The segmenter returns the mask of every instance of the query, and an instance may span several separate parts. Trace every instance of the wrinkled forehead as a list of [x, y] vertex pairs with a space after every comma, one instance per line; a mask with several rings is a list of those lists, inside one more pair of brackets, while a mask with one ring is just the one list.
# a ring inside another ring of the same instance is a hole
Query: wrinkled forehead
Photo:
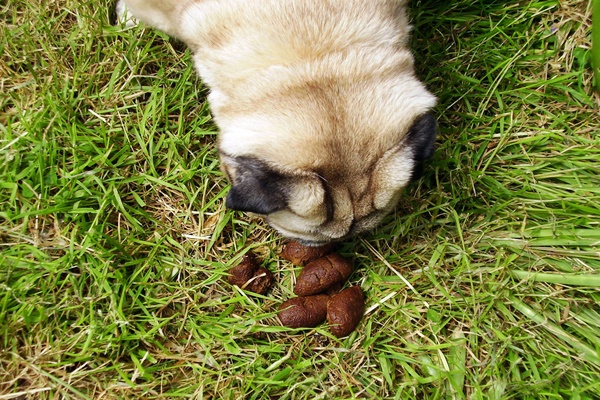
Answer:
[[226, 112], [219, 112], [216, 116], [220, 128], [219, 147], [221, 151], [232, 156], [255, 157], [285, 168], [314, 170], [324, 166], [346, 170], [352, 168], [367, 168], [383, 154], [398, 143], [406, 134], [415, 120], [434, 106], [435, 100], [424, 88], [421, 83], [411, 77], [393, 82], [375, 80], [348, 85], [332, 86], [327, 89], [308, 85], [282, 92], [253, 103], [237, 107], [231, 104]]
[[376, 127], [369, 126], [359, 131], [351, 127], [329, 126], [316, 118], [291, 118], [280, 115], [265, 116], [255, 115], [237, 118], [231, 125], [222, 127], [219, 139], [219, 151], [231, 157], [252, 157], [266, 162], [283, 173], [295, 173], [299, 171], [312, 171], [331, 177], [336, 175], [345, 176], [353, 176], [366, 173], [381, 156], [391, 148], [399, 145], [407, 130], [403, 126], [391, 132], [377, 131]]

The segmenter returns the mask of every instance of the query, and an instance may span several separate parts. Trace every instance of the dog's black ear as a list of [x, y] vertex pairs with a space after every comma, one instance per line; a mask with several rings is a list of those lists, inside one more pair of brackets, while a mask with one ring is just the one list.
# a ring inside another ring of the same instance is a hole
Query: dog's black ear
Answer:
[[226, 198], [226, 207], [238, 211], [251, 212], [259, 214], [269, 214], [287, 207], [287, 199], [285, 187], [286, 177], [270, 168], [265, 163], [251, 158], [237, 157], [227, 168], [233, 171], [229, 174], [232, 186]]
[[435, 141], [438, 130], [437, 122], [435, 117], [432, 113], [428, 113], [418, 118], [409, 131], [407, 139], [407, 145], [412, 149], [413, 159], [415, 163], [412, 174], [411, 180], [415, 180], [421, 177], [423, 172], [424, 162], [432, 157], [435, 149]]

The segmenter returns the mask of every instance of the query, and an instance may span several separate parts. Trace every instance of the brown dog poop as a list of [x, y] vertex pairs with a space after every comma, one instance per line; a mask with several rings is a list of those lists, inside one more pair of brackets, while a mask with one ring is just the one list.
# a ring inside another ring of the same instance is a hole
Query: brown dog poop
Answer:
[[[282, 325], [292, 328], [313, 328], [327, 320], [332, 334], [340, 338], [346, 336], [356, 329], [364, 313], [365, 307], [362, 290], [357, 286], [352, 287], [339, 291], [353, 272], [352, 262], [338, 254], [331, 252], [333, 245], [317, 247], [306, 247], [297, 242], [292, 241], [287, 244], [282, 253], [283, 257], [297, 265], [305, 265], [298, 277], [294, 291], [298, 296], [282, 303], [279, 308], [278, 317]], [[229, 270], [228, 282], [243, 289], [264, 295], [274, 283], [274, 275], [267, 269], [260, 266], [253, 254], [247, 252], [238, 264]]]
[[365, 306], [363, 293], [359, 286], [355, 286], [343, 290], [336, 294], [331, 296], [323, 294], [308, 296], [301, 296], [284, 301], [279, 308], [278, 317], [282, 324], [287, 327], [294, 328], [310, 328], [318, 325], [327, 319], [331, 333], [335, 336], [339, 338], [346, 336], [355, 330], [361, 320], [365, 310]]
[[337, 254], [330, 254], [311, 262], [305, 266], [298, 277], [294, 292], [299, 296], [307, 296], [325, 292], [331, 288], [335, 288], [339, 289], [350, 276], [353, 271], [352, 263], [347, 259]]
[[327, 320], [332, 334], [338, 338], [346, 336], [356, 329], [361, 320], [365, 310], [364, 296], [360, 286], [354, 286], [341, 291], [335, 295], [331, 296], [327, 304]]
[[259, 266], [254, 255], [247, 253], [242, 258], [241, 262], [236, 266], [230, 269], [229, 272], [228, 282], [231, 284], [258, 294], [265, 294], [274, 283], [274, 275], [267, 269]]
[[352, 262], [338, 254], [332, 252], [333, 244], [319, 247], [311, 247], [305, 246], [295, 241], [291, 241], [286, 244], [280, 256], [296, 265], [304, 267], [298, 276], [294, 292], [298, 297], [290, 299], [282, 303], [279, 309], [278, 317], [282, 325], [292, 328], [311, 328], [317, 326], [327, 318], [333, 336], [340, 337], [346, 336], [356, 329], [364, 313], [365, 307], [364, 297], [361, 289], [357, 286], [340, 291], [354, 270]]
[[279, 308], [278, 317], [283, 325], [291, 328], [314, 327], [323, 322], [327, 316], [327, 307], [329, 295], [318, 295], [292, 298], [282, 303]]
[[332, 242], [321, 246], [305, 246], [297, 241], [291, 240], [284, 247], [281, 253], [281, 256], [295, 265], [304, 266], [315, 260], [323, 257], [332, 252], [334, 245]]

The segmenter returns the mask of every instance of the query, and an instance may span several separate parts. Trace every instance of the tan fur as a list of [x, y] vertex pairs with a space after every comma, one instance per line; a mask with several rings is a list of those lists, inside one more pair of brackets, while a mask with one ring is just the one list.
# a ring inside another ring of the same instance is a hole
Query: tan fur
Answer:
[[417, 118], [435, 106], [435, 99], [414, 76], [412, 56], [408, 48], [409, 28], [403, 0], [126, 0], [127, 5], [136, 17], [182, 40], [192, 49], [198, 72], [211, 89], [209, 101], [220, 130], [219, 146], [225, 171], [229, 168], [227, 159], [243, 156], [261, 160], [277, 171], [297, 179], [290, 184], [289, 207], [266, 216], [268, 222], [286, 236], [318, 242], [341, 238], [376, 225], [393, 207], [402, 188], [408, 183], [413, 166], [410, 152], [402, 147], [403, 137]]

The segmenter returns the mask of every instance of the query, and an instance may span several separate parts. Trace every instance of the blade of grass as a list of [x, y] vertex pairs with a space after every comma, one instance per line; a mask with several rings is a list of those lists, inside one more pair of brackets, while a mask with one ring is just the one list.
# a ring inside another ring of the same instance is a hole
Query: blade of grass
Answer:
[[513, 306], [522, 313], [537, 324], [543, 327], [569, 346], [579, 351], [582, 357], [600, 367], [600, 356], [597, 350], [595, 350], [583, 343], [577, 338], [566, 332], [557, 325], [553, 323], [547, 318], [513, 296], [509, 296], [508, 298]]
[[464, 333], [461, 328], [457, 328], [451, 336], [452, 342], [447, 359], [449, 367], [449, 382], [451, 395], [446, 397], [450, 399], [465, 399], [464, 388], [467, 352], [466, 345], [467, 342]]
[[592, 23], [592, 63], [594, 75], [596, 90], [600, 93], [600, 0], [593, 0]]
[[600, 274], [563, 274], [553, 273], [533, 272], [518, 270], [511, 270], [510, 272], [518, 278], [524, 280], [529, 280], [541, 282], [561, 284], [571, 286], [583, 286], [600, 288]]

